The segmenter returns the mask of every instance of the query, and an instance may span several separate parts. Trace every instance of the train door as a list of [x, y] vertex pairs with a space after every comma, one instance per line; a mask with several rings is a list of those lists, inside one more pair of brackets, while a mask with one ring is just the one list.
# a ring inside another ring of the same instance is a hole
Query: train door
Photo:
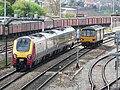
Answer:
[[103, 41], [104, 35], [104, 27], [101, 31], [101, 37]]
[[96, 38], [97, 40], [95, 41], [99, 41], [100, 39], [100, 31], [98, 29], [96, 32]]

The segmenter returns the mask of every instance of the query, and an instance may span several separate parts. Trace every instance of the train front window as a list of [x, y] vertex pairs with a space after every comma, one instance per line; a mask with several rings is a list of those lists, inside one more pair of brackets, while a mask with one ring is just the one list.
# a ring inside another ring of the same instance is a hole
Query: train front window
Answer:
[[91, 31], [91, 36], [95, 36], [95, 32], [93, 31]]
[[16, 46], [17, 51], [25, 52], [29, 51], [30, 47], [30, 39], [24, 38], [22, 38], [18, 40], [17, 43], [17, 48]]
[[87, 30], [87, 36], [90, 36], [90, 30]]
[[82, 32], [82, 36], [95, 36], [95, 31], [91, 30], [90, 30], [86, 29], [88, 30], [83, 30]]
[[82, 32], [82, 36], [86, 36], [86, 30], [83, 30]]

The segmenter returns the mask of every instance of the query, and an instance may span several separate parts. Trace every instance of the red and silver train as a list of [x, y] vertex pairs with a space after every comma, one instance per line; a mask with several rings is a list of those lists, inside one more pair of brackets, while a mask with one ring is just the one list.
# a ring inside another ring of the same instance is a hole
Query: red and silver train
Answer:
[[19, 38], [15, 40], [14, 40], [12, 56], [12, 61], [13, 65], [16, 69], [17, 70], [22, 69], [20, 68], [30, 69], [35, 65], [39, 63], [43, 60], [43, 62], [46, 58], [50, 58], [49, 57], [54, 55], [62, 51], [68, 49], [66, 48], [70, 48], [74, 45], [76, 38], [76, 32], [74, 28], [72, 27], [67, 27], [65, 28], [61, 28], [48, 30], [44, 32], [36, 33], [28, 36], [24, 36]]
[[[73, 18], [63, 18], [59, 19], [61, 18], [57, 19], [53, 18], [54, 19], [46, 19], [45, 22], [44, 26], [45, 28], [46, 29], [59, 27], [76, 26], [80, 26], [95, 25], [110, 25], [112, 21], [113, 22], [120, 22], [120, 16], [113, 16], [113, 18], [109, 17], [111, 16], [107, 16], [101, 17], [103, 16], [100, 16], [96, 17], [89, 17]], [[28, 35], [32, 33], [32, 32], [36, 33], [35, 32], [39, 31], [39, 32], [43, 30], [41, 30], [42, 28], [42, 22], [34, 21], [15, 21], [11, 23], [10, 22], [9, 29], [9, 35], [13, 35], [14, 36], [16, 35], [21, 36], [21, 34], [24, 35]], [[0, 24], [0, 36], [4, 35], [5, 34], [4, 25], [2, 24]]]

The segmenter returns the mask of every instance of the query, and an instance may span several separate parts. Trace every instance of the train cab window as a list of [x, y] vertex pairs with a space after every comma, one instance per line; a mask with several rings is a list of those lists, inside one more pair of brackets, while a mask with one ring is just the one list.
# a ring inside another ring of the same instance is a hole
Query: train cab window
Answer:
[[30, 39], [22, 38], [23, 39], [19, 39], [17, 42], [17, 48], [16, 46], [17, 51], [24, 52], [25, 52], [29, 51], [30, 47]]
[[91, 35], [90, 30], [87, 30], [87, 36], [90, 36]]
[[95, 36], [95, 32], [93, 31], [91, 31], [91, 36]]
[[86, 30], [83, 30], [82, 32], [82, 36], [86, 36]]
[[94, 36], [95, 34], [96, 33], [92, 30], [83, 30], [82, 32], [82, 36]]

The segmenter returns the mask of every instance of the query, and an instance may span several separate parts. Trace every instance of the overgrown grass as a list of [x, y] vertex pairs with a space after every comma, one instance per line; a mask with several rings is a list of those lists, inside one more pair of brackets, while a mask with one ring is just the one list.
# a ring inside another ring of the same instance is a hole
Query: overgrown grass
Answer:
[[[4, 59], [5, 60], [1, 60], [0, 63], [0, 68], [2, 68], [6, 67], [6, 60]], [[8, 60], [7, 62], [7, 66], [11, 64], [11, 60]]]

